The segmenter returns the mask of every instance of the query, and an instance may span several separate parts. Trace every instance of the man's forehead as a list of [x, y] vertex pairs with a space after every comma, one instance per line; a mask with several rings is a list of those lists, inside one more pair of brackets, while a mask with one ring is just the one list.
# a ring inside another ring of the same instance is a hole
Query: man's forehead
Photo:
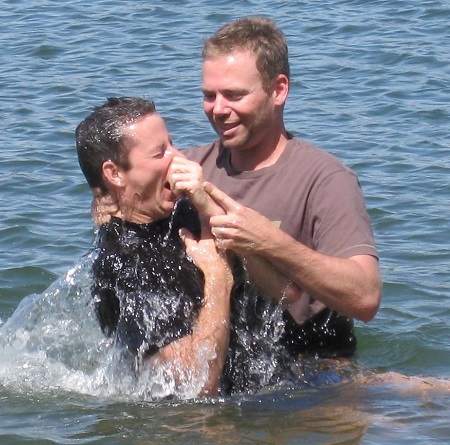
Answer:
[[208, 87], [208, 85], [214, 83], [227, 84], [234, 84], [237, 88], [241, 84], [247, 82], [261, 82], [261, 76], [256, 65], [256, 58], [254, 54], [247, 50], [242, 50], [238, 51], [234, 51], [230, 53], [222, 54], [206, 58], [203, 63], [202, 78], [204, 87]]
[[250, 50], [245, 48], [236, 48], [230, 50], [226, 52], [215, 52], [205, 57], [203, 61], [203, 65], [208, 62], [213, 61], [217, 61], [221, 63], [231, 64], [235, 64], [244, 61], [256, 61], [256, 54]]

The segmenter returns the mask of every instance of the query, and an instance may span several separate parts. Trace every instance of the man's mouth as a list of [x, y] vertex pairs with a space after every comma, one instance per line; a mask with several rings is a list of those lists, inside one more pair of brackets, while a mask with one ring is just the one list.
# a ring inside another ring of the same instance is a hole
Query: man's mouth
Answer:
[[239, 125], [239, 122], [233, 122], [235, 123], [230, 123], [224, 124], [222, 123], [217, 125], [218, 130], [221, 135], [226, 137], [232, 135], [232, 134]]

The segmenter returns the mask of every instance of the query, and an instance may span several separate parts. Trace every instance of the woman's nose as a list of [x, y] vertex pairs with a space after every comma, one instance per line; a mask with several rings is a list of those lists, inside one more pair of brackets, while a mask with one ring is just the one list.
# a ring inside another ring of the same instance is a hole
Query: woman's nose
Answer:
[[164, 157], [167, 158], [171, 159], [176, 155], [175, 153], [175, 149], [172, 145], [168, 145], [164, 153]]
[[171, 159], [176, 156], [184, 156], [179, 149], [172, 145], [171, 145], [166, 149], [165, 156], [170, 157], [170, 159]]

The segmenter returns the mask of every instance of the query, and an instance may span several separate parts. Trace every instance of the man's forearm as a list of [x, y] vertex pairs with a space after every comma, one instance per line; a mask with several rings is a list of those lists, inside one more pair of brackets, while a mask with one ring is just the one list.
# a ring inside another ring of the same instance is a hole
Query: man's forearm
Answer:
[[250, 279], [262, 293], [262, 295], [269, 298], [275, 302], [281, 302], [287, 305], [293, 303], [306, 296], [304, 292], [284, 273], [274, 267], [272, 263], [261, 256], [257, 255], [247, 255], [244, 259]]
[[276, 229], [268, 244], [259, 249], [258, 253], [273, 265], [276, 269], [285, 274], [299, 287], [329, 307], [343, 314], [366, 321], [372, 319], [378, 308], [380, 300], [380, 285], [377, 260], [369, 255], [362, 255], [349, 258], [341, 258], [325, 255], [308, 248], [280, 230]]
[[375, 315], [380, 301], [380, 284], [377, 259], [370, 255], [358, 255], [348, 258], [338, 258], [322, 254], [307, 247], [273, 225], [269, 219], [248, 207], [242, 206], [212, 184], [206, 182], [204, 190], [225, 210], [226, 214], [210, 217], [211, 232], [222, 249], [230, 249], [243, 256], [258, 255], [271, 263], [281, 273], [293, 281], [297, 286], [330, 308], [346, 315], [368, 321]]

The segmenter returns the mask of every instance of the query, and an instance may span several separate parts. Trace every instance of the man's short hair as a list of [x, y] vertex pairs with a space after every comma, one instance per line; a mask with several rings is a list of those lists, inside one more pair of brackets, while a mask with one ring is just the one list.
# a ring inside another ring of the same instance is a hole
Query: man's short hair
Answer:
[[202, 55], [204, 60], [220, 55], [225, 55], [237, 50], [246, 50], [250, 51], [256, 55], [256, 66], [261, 76], [264, 88], [269, 89], [273, 80], [280, 74], [285, 74], [289, 80], [290, 73], [287, 42], [283, 34], [276, 26], [274, 22], [269, 19], [261, 17], [248, 17], [236, 20], [223, 26], [212, 36], [205, 41]]
[[108, 191], [103, 181], [102, 166], [104, 162], [110, 160], [125, 169], [128, 169], [128, 153], [126, 147], [126, 139], [124, 135], [126, 128], [145, 116], [156, 111], [154, 103], [145, 99], [133, 97], [115, 97], [107, 99], [104, 104], [98, 107], [77, 126], [75, 133], [77, 151], [79, 163], [88, 183], [91, 188], [99, 188], [104, 192]]

